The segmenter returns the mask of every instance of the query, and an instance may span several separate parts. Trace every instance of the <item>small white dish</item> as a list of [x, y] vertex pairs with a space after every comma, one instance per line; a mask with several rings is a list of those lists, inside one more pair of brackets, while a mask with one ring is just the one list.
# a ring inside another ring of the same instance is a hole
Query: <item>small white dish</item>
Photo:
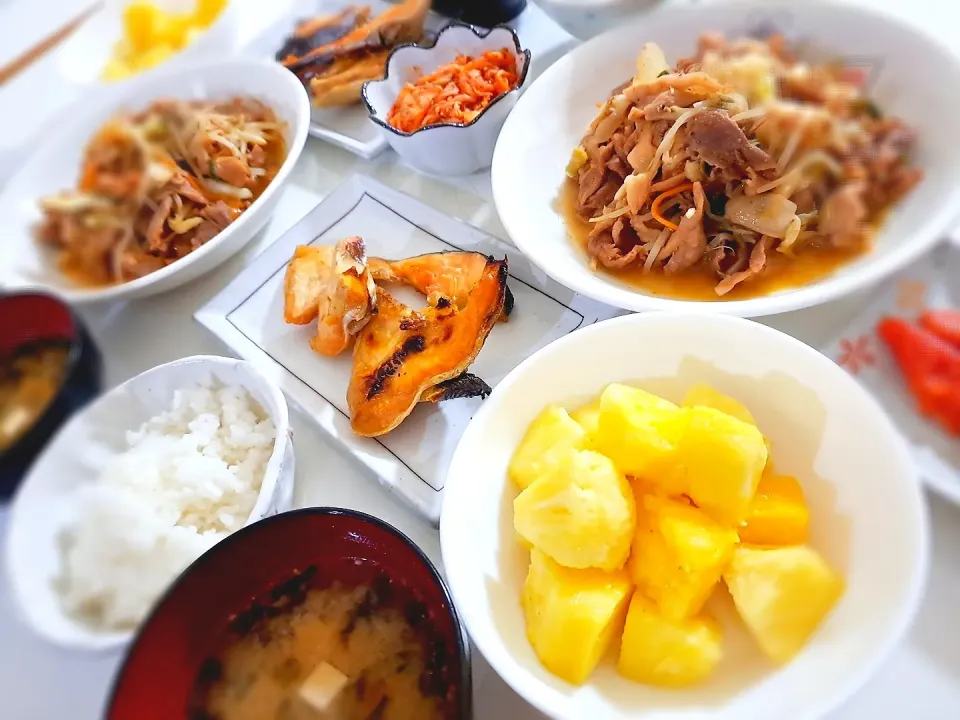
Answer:
[[[243, 248], [269, 219], [306, 141], [310, 112], [306, 93], [295, 76], [277, 63], [239, 58], [235, 59], [200, 61], [190, 66], [159, 69], [91, 96], [67, 114], [69, 121], [62, 123], [34, 147], [34, 152], [0, 194], [0, 214], [5, 220], [4, 249], [5, 259], [0, 268], [0, 286], [42, 288], [56, 293], [73, 304], [146, 297], [181, 286], [208, 272]], [[102, 124], [119, 111], [142, 109], [157, 99], [174, 97], [184, 99], [227, 98], [238, 95], [256, 97], [271, 107], [287, 127], [286, 138], [287, 157], [277, 175], [264, 192], [236, 221], [196, 251], [156, 272], [130, 282], [102, 287], [75, 286], [56, 266], [54, 259], [36, 242], [33, 229], [40, 217], [39, 198], [75, 187], [86, 145]]]
[[[747, 0], [700, 5], [668, 4], [643, 15], [641, 20], [585, 42], [553, 65], [527, 89], [508, 118], [499, 137], [491, 169], [493, 194], [498, 214], [510, 237], [529, 259], [558, 282], [593, 299], [632, 311], [682, 309], [756, 317], [788, 312], [834, 300], [877, 283], [911, 263], [934, 246], [955, 217], [960, 201], [960, 145], [953, 140], [954, 128], [960, 126], [960, 96], [944, 96], [941, 88], [960, 86], [960, 62], [956, 54], [908, 24], [859, 4], [818, 0]], [[713, 30], [734, 37], [780, 31], [790, 40], [836, 56], [870, 72], [871, 96], [885, 113], [900, 118], [918, 131], [915, 164], [924, 171], [924, 180], [893, 208], [874, 239], [874, 249], [828, 276], [809, 284], [745, 300], [695, 302], [671, 299], [645, 293], [609, 275], [592, 271], [585, 253], [569, 236], [556, 206], [570, 156], [596, 114], [596, 104], [605, 101], [613, 89], [634, 74], [637, 54], [645, 42], [658, 42], [671, 62], [694, 52], [699, 35]], [[914, 70], [926, 68], [921, 78]]]
[[[530, 50], [522, 50], [517, 33], [504, 25], [487, 31], [455, 22], [441, 30], [434, 45], [427, 47], [416, 45], [405, 45], [395, 48], [388, 58], [385, 76], [382, 80], [369, 81], [363, 85], [361, 95], [371, 120], [380, 127], [390, 145], [402, 159], [418, 170], [435, 175], [462, 176], [489, 167], [500, 130], [513, 107], [527, 78], [531, 57]], [[495, 99], [470, 123], [433, 125], [408, 133], [396, 129], [387, 122], [387, 116], [404, 84], [451, 62], [461, 53], [472, 56], [504, 48], [511, 50], [517, 58], [519, 80], [516, 87]]]
[[[765, 717], [813, 720], [833, 710], [867, 680], [903, 636], [919, 606], [927, 573], [929, 544], [926, 507], [916, 469], [905, 442], [875, 399], [830, 359], [783, 333], [743, 319], [699, 313], [638, 313], [598, 323], [556, 341], [524, 361], [495, 387], [464, 433], [449, 466], [440, 533], [443, 562], [453, 598], [473, 640], [487, 661], [522, 697], [554, 719], [736, 720]], [[570, 408], [593, 399], [611, 382], [627, 382], [679, 401], [691, 385], [705, 382], [745, 403], [772, 444], [777, 470], [799, 477], [811, 512], [810, 544], [846, 577], [847, 591], [801, 653], [781, 669], [767, 663], [730, 607], [711, 605], [724, 629], [724, 658], [715, 675], [702, 685], [679, 690], [660, 690], [620, 678], [607, 658], [582, 687], [571, 686], [544, 670], [527, 641], [520, 597], [529, 554], [519, 546], [513, 527], [513, 498], [517, 492], [506, 476], [507, 465], [531, 420], [547, 405], [555, 402]]]
[[[107, 0], [100, 9], [89, 18], [73, 33], [68, 37], [56, 52], [58, 71], [70, 82], [86, 85], [104, 83], [100, 76], [123, 35], [122, 15], [130, 0]], [[231, 0], [208, 28], [199, 34], [191, 43], [159, 65], [120, 82], [124, 82], [161, 68], [184, 66], [199, 59], [208, 57], [221, 58], [232, 55], [236, 51], [238, 43], [239, 17], [243, 0]], [[190, 0], [152, 0], [161, 9], [168, 12], [190, 12], [195, 4]]]
[[586, 39], [617, 26], [630, 21], [632, 16], [650, 9], [664, 0], [537, 0], [537, 3], [544, 12], [568, 32], [578, 38]]
[[13, 499], [6, 548], [10, 587], [24, 621], [40, 636], [53, 643], [74, 649], [105, 650], [127, 643], [135, 632], [101, 632], [69, 616], [62, 608], [54, 583], [61, 571], [61, 534], [70, 518], [70, 498], [75, 488], [96, 480], [106, 458], [125, 449], [125, 432], [139, 428], [148, 418], [168, 409], [175, 390], [213, 380], [244, 387], [257, 401], [274, 422], [277, 435], [257, 501], [246, 525], [291, 508], [294, 479], [294, 460], [288, 411], [281, 388], [249, 362], [216, 356], [194, 356], [152, 368], [106, 393], [64, 425], [35, 463]]

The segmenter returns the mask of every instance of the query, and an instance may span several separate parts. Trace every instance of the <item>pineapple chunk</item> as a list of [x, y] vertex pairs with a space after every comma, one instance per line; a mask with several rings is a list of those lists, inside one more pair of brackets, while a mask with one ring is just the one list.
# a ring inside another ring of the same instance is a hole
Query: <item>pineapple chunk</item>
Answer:
[[558, 406], [549, 406], [532, 422], [509, 464], [508, 471], [509, 476], [521, 489], [525, 488], [555, 464], [557, 457], [568, 450], [582, 447], [586, 438], [586, 434], [582, 427], [569, 416], [566, 410]]
[[685, 502], [648, 495], [638, 501], [637, 529], [628, 566], [633, 581], [657, 606], [660, 613], [670, 620], [680, 620], [698, 613], [717, 584], [738, 540], [736, 532], [720, 525], [699, 509]]
[[514, 526], [520, 537], [562, 565], [574, 568], [596, 567], [605, 570], [619, 570], [626, 562], [636, 527], [636, 508], [632, 490], [625, 478], [608, 458], [591, 451], [570, 451], [559, 457], [555, 466], [545, 475], [522, 491], [514, 500]]
[[764, 473], [761, 478], [754, 497], [750, 504], [746, 524], [739, 529], [740, 540], [744, 543], [769, 546], [800, 545], [806, 542], [808, 533], [809, 513], [804, 501], [803, 491], [797, 479], [791, 476], [768, 474]]
[[593, 444], [594, 449], [610, 458], [622, 472], [628, 475], [645, 478], [660, 477], [675, 460], [675, 452], [684, 428], [685, 415], [676, 405], [640, 389], [620, 384], [611, 384], [601, 393], [599, 424]]
[[590, 439], [595, 436], [599, 427], [600, 405], [600, 401], [596, 400], [574, 410], [571, 414], [572, 419], [578, 423], [584, 430]]
[[722, 634], [720, 626], [711, 618], [698, 617], [681, 620], [670, 620], [660, 615], [653, 604], [638, 591], [634, 594], [629, 606], [622, 638], [617, 672], [628, 679], [661, 687], [680, 687], [689, 686], [705, 680], [714, 672], [722, 657]]
[[689, 390], [682, 403], [684, 407], [704, 406], [716, 409], [750, 425], [757, 426], [755, 419], [748, 409], [741, 403], [733, 398], [717, 391], [707, 384], [699, 384], [694, 386]]
[[[743, 404], [731, 397], [718, 392], [708, 385], [704, 384], [697, 384], [689, 390], [682, 404], [686, 407], [702, 406], [714, 408], [748, 424], [758, 427], [755, 419], [752, 414]], [[763, 440], [767, 449], [768, 461], [772, 452], [772, 444], [768, 438], [764, 435]], [[769, 461], [766, 468], [771, 468]]]
[[774, 662], [785, 663], [799, 652], [843, 593], [845, 582], [827, 564], [817, 552], [804, 545], [770, 549], [738, 548], [723, 575], [739, 614], [765, 654]]
[[572, 569], [561, 566], [535, 548], [531, 553], [529, 571], [523, 588], [522, 599], [528, 639], [541, 662], [547, 670], [570, 683], [579, 685], [585, 681], [604, 654], [612, 638], [621, 628], [631, 588], [627, 574], [622, 571], [610, 573], [594, 569]]
[[749, 507], [767, 460], [767, 450], [763, 437], [757, 428], [720, 411], [704, 406], [695, 406], [686, 410], [689, 416], [677, 449], [675, 464], [665, 471], [665, 477], [656, 477], [656, 484], [669, 494], [687, 494], [694, 503], [720, 522], [732, 527], [738, 527], [746, 518]]

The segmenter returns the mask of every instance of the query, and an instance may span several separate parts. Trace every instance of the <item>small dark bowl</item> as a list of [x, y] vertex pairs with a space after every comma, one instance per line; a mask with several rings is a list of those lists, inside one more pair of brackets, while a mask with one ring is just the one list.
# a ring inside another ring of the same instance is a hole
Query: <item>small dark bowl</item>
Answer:
[[20, 293], [0, 295], [0, 356], [5, 356], [31, 342], [62, 341], [69, 343], [70, 350], [63, 382], [53, 400], [30, 430], [5, 452], [0, 453], [0, 500], [9, 499], [34, 460], [50, 438], [71, 415], [99, 394], [102, 382], [101, 356], [92, 339], [80, 320], [64, 302], [50, 295], [31, 291]]
[[424, 627], [430, 628], [433, 645], [446, 660], [440, 681], [455, 690], [454, 704], [460, 720], [472, 718], [472, 686], [467, 637], [444, 582], [428, 558], [410, 539], [388, 524], [372, 516], [349, 510], [326, 508], [309, 508], [276, 515], [249, 526], [226, 538], [191, 565], [169, 589], [142, 626], [114, 683], [106, 717], [110, 720], [164, 720], [187, 717], [191, 693], [204, 662], [222, 649], [229, 624], [272, 589], [296, 580], [297, 573], [315, 566], [317, 578], [353, 586], [369, 584], [384, 572], [398, 596], [419, 602], [426, 607]]

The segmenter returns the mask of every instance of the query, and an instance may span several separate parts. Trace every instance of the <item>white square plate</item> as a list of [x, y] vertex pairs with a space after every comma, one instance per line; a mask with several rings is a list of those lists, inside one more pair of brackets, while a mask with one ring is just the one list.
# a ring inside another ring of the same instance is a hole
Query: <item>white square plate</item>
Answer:
[[351, 368], [351, 352], [330, 359], [315, 354], [308, 345], [314, 327], [286, 325], [283, 320], [283, 277], [289, 260], [298, 244], [328, 245], [353, 234], [364, 238], [369, 255], [397, 259], [438, 251], [469, 250], [509, 259], [509, 286], [516, 300], [509, 322], [496, 325], [470, 371], [493, 386], [523, 359], [552, 341], [583, 326], [620, 313], [616, 310], [579, 296], [548, 279], [511, 246], [364, 176], [355, 176], [334, 191], [258, 257], [194, 317], [243, 358], [257, 361], [280, 382], [288, 398], [377, 476], [384, 485], [397, 492], [430, 521], [438, 523], [446, 469], [458, 441], [481, 399], [447, 401], [438, 405], [420, 404], [398, 429], [380, 438], [360, 438], [351, 431], [345, 395]]
[[[313, 110], [310, 135], [347, 150], [366, 160], [374, 158], [388, 147], [384, 134], [369, 118], [366, 108], [360, 103], [352, 106]], [[567, 50], [578, 42], [532, 3], [524, 12], [509, 24], [517, 33], [525, 49], [530, 49], [533, 57], [528, 84]], [[278, 18], [244, 47], [242, 52], [246, 55], [273, 59], [298, 21], [317, 15], [336, 12], [347, 3], [331, 0], [308, 0], [304, 2], [289, 2]], [[431, 12], [426, 19], [426, 33], [429, 38], [450, 22], [450, 18]], [[392, 6], [384, 0], [373, 0], [363, 5], [369, 5], [376, 14]]]

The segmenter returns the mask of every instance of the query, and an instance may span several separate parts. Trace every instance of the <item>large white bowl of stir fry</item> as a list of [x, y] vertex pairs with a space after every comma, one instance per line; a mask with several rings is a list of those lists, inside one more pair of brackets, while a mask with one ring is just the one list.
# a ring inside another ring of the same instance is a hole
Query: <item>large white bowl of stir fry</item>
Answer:
[[665, 7], [644, 16], [643, 21], [590, 40], [556, 63], [527, 90], [502, 128], [492, 166], [493, 193], [503, 225], [519, 248], [553, 279], [592, 298], [633, 311], [684, 307], [751, 317], [790, 311], [832, 300], [882, 281], [938, 243], [960, 204], [960, 147], [954, 135], [960, 124], [960, 98], [943, 88], [960, 86], [960, 65], [953, 54], [916, 30], [868, 9], [829, 2], [750, 1], [695, 8]]
[[243, 248], [268, 221], [306, 139], [310, 103], [295, 76], [273, 62], [233, 58], [162, 70], [133, 80], [109, 92], [97, 93], [67, 114], [57, 131], [37, 146], [31, 158], [0, 194], [0, 216], [5, 220], [4, 262], [0, 268], [0, 286], [46, 288], [75, 303], [143, 297], [181, 286], [206, 273]]

